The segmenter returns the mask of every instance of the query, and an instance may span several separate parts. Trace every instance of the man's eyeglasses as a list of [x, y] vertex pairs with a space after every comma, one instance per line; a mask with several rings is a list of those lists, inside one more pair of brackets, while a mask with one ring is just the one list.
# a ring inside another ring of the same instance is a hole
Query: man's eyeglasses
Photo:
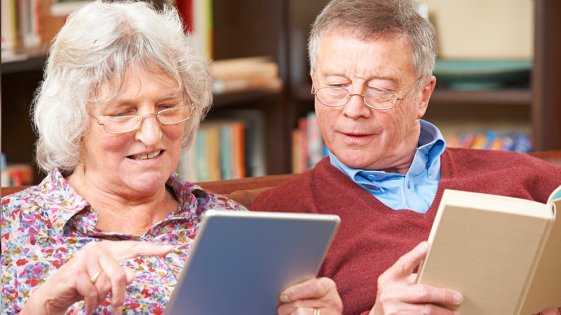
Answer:
[[155, 113], [141, 115], [137, 114], [113, 117], [102, 121], [99, 120], [88, 112], [88, 113], [99, 125], [103, 125], [104, 130], [109, 133], [115, 134], [133, 131], [139, 127], [144, 117], [155, 115], [160, 122], [164, 125], [170, 125], [179, 123], [185, 121], [190, 118], [191, 114], [195, 111], [196, 107], [189, 98], [191, 104], [189, 105], [182, 106], [161, 110]]
[[395, 106], [398, 100], [404, 100], [410, 92], [418, 83], [420, 79], [420, 77], [407, 92], [404, 96], [400, 98], [397, 95], [390, 91], [372, 88], [368, 89], [365, 94], [351, 93], [346, 88], [335, 86], [328, 86], [318, 89], [316, 93], [314, 90], [314, 86], [312, 86], [311, 94], [315, 95], [319, 102], [330, 107], [341, 107], [348, 103], [352, 95], [357, 95], [362, 96], [366, 105], [371, 108], [377, 110], [386, 110]]

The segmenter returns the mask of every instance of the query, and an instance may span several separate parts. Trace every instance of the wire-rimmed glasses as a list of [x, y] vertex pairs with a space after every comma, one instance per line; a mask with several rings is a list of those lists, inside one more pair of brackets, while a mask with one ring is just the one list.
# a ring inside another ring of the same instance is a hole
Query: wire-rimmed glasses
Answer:
[[113, 134], [124, 133], [132, 131], [139, 127], [144, 117], [155, 115], [160, 122], [164, 125], [170, 125], [179, 123], [185, 121], [190, 118], [192, 113], [195, 111], [196, 107], [190, 99], [190, 105], [179, 106], [177, 107], [161, 110], [157, 112], [143, 115], [137, 114], [112, 117], [102, 121], [93, 116], [88, 112], [89, 115], [100, 125], [102, 125], [105, 131]]
[[314, 91], [314, 86], [312, 85], [311, 94], [315, 95], [319, 102], [328, 107], [341, 107], [348, 103], [352, 95], [357, 95], [362, 96], [366, 105], [371, 108], [377, 110], [387, 110], [395, 106], [398, 100], [404, 100], [410, 92], [418, 83], [420, 79], [420, 77], [407, 92], [403, 97], [399, 97], [391, 91], [373, 88], [369, 88], [365, 94], [351, 93], [345, 88], [338, 86], [326, 86]]

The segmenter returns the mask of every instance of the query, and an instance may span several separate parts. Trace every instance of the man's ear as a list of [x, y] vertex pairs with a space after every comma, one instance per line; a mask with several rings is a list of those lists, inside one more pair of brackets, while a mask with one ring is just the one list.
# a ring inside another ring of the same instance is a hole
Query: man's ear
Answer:
[[432, 94], [435, 87], [436, 81], [436, 77], [432, 76], [428, 82], [422, 87], [421, 95], [421, 99], [418, 101], [417, 105], [418, 119], [422, 118], [426, 112], [430, 98]]

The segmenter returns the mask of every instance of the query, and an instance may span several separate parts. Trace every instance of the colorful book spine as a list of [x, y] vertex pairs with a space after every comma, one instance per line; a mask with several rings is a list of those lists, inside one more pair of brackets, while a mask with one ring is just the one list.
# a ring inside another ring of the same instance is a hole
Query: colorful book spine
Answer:
[[533, 140], [531, 136], [523, 132], [516, 132], [507, 130], [498, 132], [492, 131], [466, 132], [459, 134], [450, 134], [445, 138], [447, 147], [457, 147], [475, 149], [485, 149], [494, 150], [513, 151], [525, 153], [533, 152]]

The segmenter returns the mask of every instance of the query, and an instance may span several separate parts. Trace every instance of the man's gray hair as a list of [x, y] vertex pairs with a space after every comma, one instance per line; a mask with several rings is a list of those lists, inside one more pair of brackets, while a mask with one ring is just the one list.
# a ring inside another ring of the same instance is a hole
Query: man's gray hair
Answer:
[[[47, 172], [55, 168], [71, 173], [81, 160], [81, 138], [85, 135], [89, 124], [94, 123], [88, 116], [88, 107], [94, 104], [113, 100], [123, 91], [128, 71], [145, 71], [149, 73], [164, 72], [177, 82], [186, 104], [189, 96], [197, 108], [185, 125], [182, 148], [186, 149], [193, 141], [200, 122], [209, 110], [212, 100], [210, 67], [199, 48], [184, 34], [182, 24], [177, 12], [172, 6], [166, 6], [160, 13], [151, 5], [145, 2], [132, 2], [109, 3], [98, 0], [72, 13], [53, 41], [49, 54], [43, 81], [37, 91], [32, 110], [32, 117], [38, 136], [36, 151], [36, 160], [40, 167]], [[101, 99], [100, 89], [102, 85], [109, 86], [110, 95]]]
[[421, 83], [431, 77], [437, 53], [436, 36], [435, 30], [432, 24], [417, 13], [414, 1], [410, 0], [332, 0], [321, 12], [313, 24], [308, 44], [311, 72], [315, 75], [320, 39], [326, 35], [348, 35], [364, 41], [380, 38], [387, 39], [395, 39], [405, 35], [412, 52], [412, 60], [417, 77], [421, 77]]

